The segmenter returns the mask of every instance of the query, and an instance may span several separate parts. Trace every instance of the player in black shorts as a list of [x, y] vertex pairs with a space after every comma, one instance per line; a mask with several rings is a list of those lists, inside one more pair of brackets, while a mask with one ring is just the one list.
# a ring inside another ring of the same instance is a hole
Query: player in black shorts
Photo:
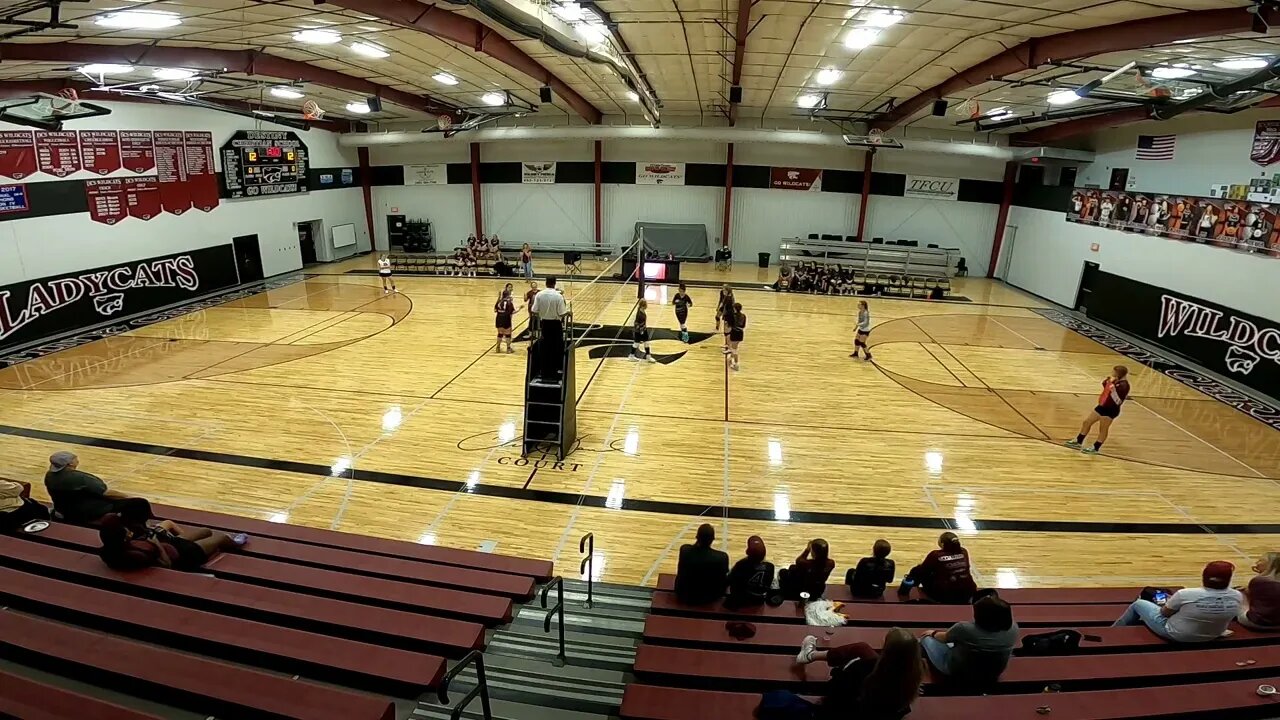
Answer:
[[506, 352], [509, 354], [514, 352], [511, 346], [513, 321], [513, 315], [518, 311], [512, 298], [513, 288], [512, 283], [507, 283], [494, 307], [495, 317], [495, 325], [497, 332], [497, 345], [496, 352], [501, 353], [504, 337], [507, 345]]
[[680, 328], [681, 340], [686, 343], [690, 342], [687, 327], [688, 308], [695, 304], [687, 293], [686, 284], [680, 283], [677, 291], [672, 299], [672, 303]]
[[[1113, 368], [1113, 374], [1102, 381], [1103, 390], [1099, 398], [1099, 403], [1083, 422], [1080, 433], [1076, 438], [1065, 443], [1069, 447], [1080, 449], [1089, 454], [1096, 454], [1107, 439], [1110, 426], [1120, 413], [1121, 407], [1130, 393], [1130, 385], [1127, 379], [1128, 369], [1122, 365], [1118, 365]], [[1082, 447], [1090, 430], [1095, 423], [1100, 424], [1097, 438], [1092, 448]]]
[[726, 284], [720, 291], [716, 314], [716, 329], [721, 330], [723, 326], [724, 344], [721, 351], [725, 354], [729, 354], [729, 337], [733, 324], [733, 307], [735, 303], [733, 290]]
[[646, 299], [641, 299], [638, 304], [634, 321], [632, 352], [629, 359], [634, 361], [647, 360], [651, 362], [657, 362], [652, 354], [650, 346], [650, 335], [647, 323], [647, 303]]
[[739, 371], [739, 347], [744, 338], [744, 333], [747, 322], [746, 314], [742, 312], [742, 303], [734, 303], [731, 319], [731, 329], [728, 334], [729, 346], [729, 352], [728, 357], [731, 369]]

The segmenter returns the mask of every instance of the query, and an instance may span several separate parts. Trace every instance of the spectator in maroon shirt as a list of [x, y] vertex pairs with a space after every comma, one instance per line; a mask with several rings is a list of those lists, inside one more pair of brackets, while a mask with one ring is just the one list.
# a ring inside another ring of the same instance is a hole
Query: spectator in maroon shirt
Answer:
[[808, 543], [804, 552], [798, 557], [793, 565], [779, 573], [779, 584], [785, 598], [799, 599], [801, 593], [808, 593], [811, 600], [823, 597], [827, 580], [834, 569], [835, 563], [829, 556], [829, 545], [824, 539], [814, 539]]
[[939, 603], [956, 604], [967, 604], [978, 590], [971, 574], [969, 555], [953, 532], [944, 532], [939, 539], [939, 549], [930, 552], [921, 564], [910, 571], [899, 588], [899, 595], [908, 595], [912, 585], [918, 586], [923, 596]]
[[1246, 602], [1236, 619], [1242, 626], [1255, 631], [1273, 632], [1280, 631], [1280, 552], [1267, 552], [1255, 564], [1252, 569], [1258, 574], [1251, 579], [1244, 591]]
[[921, 645], [910, 632], [896, 627], [887, 632], [880, 652], [861, 642], [824, 649], [817, 648], [817, 637], [806, 636], [796, 660], [798, 664], [824, 662], [831, 667], [831, 677], [825, 686], [821, 702], [810, 716], [822, 720], [844, 720], [855, 718], [862, 720], [896, 720], [908, 714], [913, 703], [918, 696], [924, 673]]

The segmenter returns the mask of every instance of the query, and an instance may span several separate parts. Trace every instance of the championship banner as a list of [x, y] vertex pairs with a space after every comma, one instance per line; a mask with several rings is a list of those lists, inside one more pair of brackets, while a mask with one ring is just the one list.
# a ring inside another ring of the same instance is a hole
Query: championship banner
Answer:
[[521, 164], [521, 182], [524, 184], [553, 184], [555, 181], [555, 174], [556, 162], [549, 162], [531, 163], [525, 162]]
[[913, 175], [907, 175], [904, 196], [913, 198], [954, 201], [958, 200], [959, 179], [955, 178]]
[[81, 130], [79, 134], [80, 152], [84, 170], [100, 175], [107, 175], [121, 168], [121, 150], [118, 132], [113, 130]]
[[78, 136], [75, 131], [48, 131], [36, 130], [35, 135], [35, 143], [37, 163], [39, 171], [61, 178], [65, 178], [81, 169], [81, 160]]
[[685, 185], [685, 163], [658, 163], [636, 163], [636, 185]]
[[1075, 190], [1065, 217], [1067, 221], [1127, 232], [1211, 245], [1252, 253], [1263, 253], [1280, 258], [1280, 231], [1278, 227], [1280, 206], [1227, 198], [1190, 196], [1083, 188]]
[[1090, 284], [1087, 315], [1121, 329], [1160, 347], [1187, 358], [1204, 367], [1274, 397], [1280, 393], [1280, 327], [1277, 323], [1211, 302], [1099, 270]]
[[205, 131], [183, 131], [183, 150], [185, 158], [187, 185], [193, 206], [204, 212], [210, 212], [219, 205], [219, 192], [218, 181], [214, 165], [213, 133]]
[[121, 163], [123, 167], [131, 172], [142, 173], [154, 171], [156, 166], [155, 155], [152, 132], [146, 131], [120, 130]]
[[0, 131], [0, 175], [6, 176], [18, 180], [25, 178], [36, 172], [37, 168], [35, 145], [33, 131], [27, 130], [19, 131]]
[[408, 186], [429, 185], [440, 185], [447, 184], [447, 164], [427, 164], [423, 165], [404, 165], [404, 185]]
[[184, 149], [185, 145], [183, 131], [153, 131], [156, 169], [159, 182], [163, 211], [179, 216], [192, 208], [192, 200], [188, 183], [186, 162]]
[[95, 325], [103, 321], [143, 312], [194, 298], [238, 283], [231, 244], [219, 246], [28, 281], [0, 287], [0, 350]]
[[1261, 166], [1266, 167], [1280, 160], [1280, 121], [1274, 120], [1259, 120], [1255, 126], [1255, 131], [1250, 154], [1250, 160]]
[[822, 186], [822, 169], [788, 168], [771, 167], [770, 172], [770, 188], [810, 191], [820, 191]]
[[114, 225], [129, 216], [124, 194], [124, 187], [123, 178], [86, 180], [84, 184], [89, 214], [93, 221], [109, 225]]
[[25, 212], [30, 209], [25, 185], [21, 184], [0, 185], [0, 214], [19, 212]]

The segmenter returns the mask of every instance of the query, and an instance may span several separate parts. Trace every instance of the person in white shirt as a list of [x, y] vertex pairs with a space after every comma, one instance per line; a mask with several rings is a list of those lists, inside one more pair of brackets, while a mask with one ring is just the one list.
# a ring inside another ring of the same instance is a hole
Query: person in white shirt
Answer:
[[[382, 254], [377, 260], [378, 273], [381, 279], [383, 291], [396, 292], [395, 282], [392, 273], [391, 262], [388, 254]], [[390, 288], [387, 287], [390, 283]]]
[[558, 382], [562, 371], [563, 341], [563, 318], [568, 314], [569, 308], [564, 296], [556, 288], [557, 279], [553, 276], [546, 279], [546, 287], [535, 295], [531, 309], [539, 324], [540, 337], [537, 341], [540, 349], [538, 353], [539, 361], [535, 375], [537, 379], [547, 382]]
[[1215, 561], [1206, 565], [1202, 574], [1203, 588], [1185, 588], [1174, 593], [1161, 605], [1141, 598], [1133, 602], [1122, 617], [1114, 623], [1114, 627], [1144, 625], [1155, 634], [1167, 640], [1190, 643], [1212, 641], [1228, 633], [1228, 626], [1237, 615], [1243, 603], [1243, 594], [1229, 586], [1235, 566], [1225, 561]]

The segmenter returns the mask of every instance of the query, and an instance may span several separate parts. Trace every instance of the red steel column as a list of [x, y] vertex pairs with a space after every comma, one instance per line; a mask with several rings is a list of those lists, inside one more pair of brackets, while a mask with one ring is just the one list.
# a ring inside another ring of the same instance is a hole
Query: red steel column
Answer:
[[727, 143], [727, 149], [724, 204], [722, 234], [722, 246], [728, 249], [731, 245], [730, 237], [734, 159], [734, 143]]
[[994, 277], [998, 262], [1014, 190], [1018, 164], [1011, 161], [1006, 163], [1002, 198], [998, 214], [988, 272], [987, 277]]
[[480, 177], [480, 143], [471, 142], [470, 147], [471, 180], [473, 195], [473, 203], [475, 234], [478, 239], [483, 233], [483, 204]]
[[594, 144], [594, 242], [597, 247], [602, 245], [601, 217], [602, 195], [602, 141], [595, 139]]
[[871, 184], [873, 162], [875, 151], [873, 147], [865, 152], [864, 163], [857, 232], [858, 239], [863, 243], [868, 240], [864, 235]]
[[[368, 146], [362, 146], [357, 149], [365, 212], [371, 251], [377, 252], [374, 228], [374, 218], [371, 194], [371, 170]], [[388, 239], [388, 252], [390, 248]]]

